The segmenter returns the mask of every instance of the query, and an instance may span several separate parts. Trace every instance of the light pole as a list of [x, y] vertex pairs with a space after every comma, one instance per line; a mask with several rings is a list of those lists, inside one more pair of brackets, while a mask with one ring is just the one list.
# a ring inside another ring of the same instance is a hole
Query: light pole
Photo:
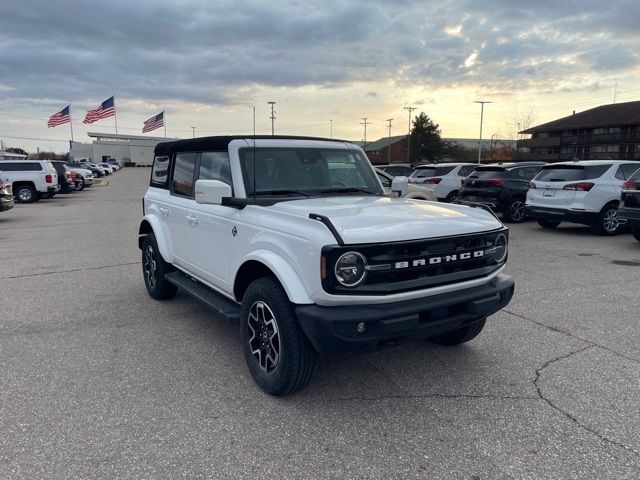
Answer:
[[332, 140], [332, 125], [333, 121], [334, 120], [330, 119], [330, 137]]
[[363, 117], [362, 119], [363, 121], [359, 124], [364, 126], [364, 145], [362, 146], [366, 146], [367, 142], [366, 136], [367, 126], [368, 125], [372, 123], [370, 122], [369, 122], [367, 117]]
[[193, 129], [192, 130], [193, 136], [194, 139], [195, 137], [195, 127], [193, 126], [189, 128]]
[[404, 110], [408, 111], [409, 120], [408, 127], [407, 148], [407, 154], [406, 163], [410, 164], [410, 146], [411, 136], [410, 138], [411, 132], [411, 117], [412, 111], [416, 110], [417, 108], [418, 107], [404, 106], [403, 109]]
[[393, 118], [391, 118], [386, 120], [387, 123], [388, 121], [388, 143], [387, 147], [388, 151], [387, 160], [387, 164], [390, 164], [390, 151], [391, 139], [390, 141], [392, 122]]
[[480, 127], [480, 131], [478, 145], [478, 158], [477, 163], [479, 164], [481, 163], [482, 139], [483, 114], [483, 110], [485, 102], [486, 103], [492, 103], [491, 101], [487, 101], [481, 100], [479, 101], [474, 101], [474, 103], [478, 103], [481, 104], [481, 112]]
[[270, 105], [271, 109], [271, 117], [270, 115], [272, 131], [272, 137], [274, 134], [274, 121], [276, 117], [275, 116], [274, 105], [277, 103], [274, 101], [268, 101], [270, 102], [266, 102]]

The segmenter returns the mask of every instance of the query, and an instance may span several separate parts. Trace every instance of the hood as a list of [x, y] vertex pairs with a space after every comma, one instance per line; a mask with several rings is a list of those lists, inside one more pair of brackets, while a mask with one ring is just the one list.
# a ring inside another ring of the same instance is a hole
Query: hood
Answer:
[[403, 198], [340, 196], [280, 202], [268, 208], [308, 219], [310, 212], [328, 217], [346, 244], [387, 242], [476, 233], [493, 230], [502, 227], [502, 223], [487, 211], [477, 208], [434, 202], [428, 202]]

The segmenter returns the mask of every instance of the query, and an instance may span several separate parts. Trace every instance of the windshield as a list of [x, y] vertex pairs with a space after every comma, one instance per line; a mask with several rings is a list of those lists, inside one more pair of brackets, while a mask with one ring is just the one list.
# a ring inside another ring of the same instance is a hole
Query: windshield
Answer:
[[304, 196], [347, 193], [374, 194], [382, 194], [382, 190], [368, 159], [356, 150], [320, 148], [301, 148], [284, 147], [280, 148], [241, 148], [239, 153], [247, 197], [254, 193], [254, 155], [255, 157], [255, 194], [260, 195], [299, 195]]
[[557, 166], [547, 166], [542, 169], [535, 178], [534, 180], [551, 182], [555, 181], [560, 182], [592, 179], [597, 178], [604, 174], [612, 165], [592, 165], [588, 166], [576, 165], [559, 165]]
[[446, 175], [448, 173], [453, 170], [454, 166], [442, 166], [438, 167], [434, 166], [435, 167], [429, 167], [416, 169], [411, 175], [410, 178], [424, 178], [438, 176]]

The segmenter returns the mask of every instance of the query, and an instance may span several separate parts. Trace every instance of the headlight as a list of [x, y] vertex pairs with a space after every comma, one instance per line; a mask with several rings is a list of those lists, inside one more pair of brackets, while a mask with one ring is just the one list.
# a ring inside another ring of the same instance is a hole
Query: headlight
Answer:
[[508, 251], [508, 244], [507, 239], [505, 235], [501, 233], [496, 238], [494, 243], [495, 253], [495, 258], [497, 263], [501, 263], [506, 259]]
[[336, 263], [334, 270], [335, 276], [340, 284], [346, 287], [354, 287], [363, 282], [366, 276], [366, 272], [365, 267], [367, 262], [365, 257], [361, 254], [357, 252], [347, 252], [340, 256]]

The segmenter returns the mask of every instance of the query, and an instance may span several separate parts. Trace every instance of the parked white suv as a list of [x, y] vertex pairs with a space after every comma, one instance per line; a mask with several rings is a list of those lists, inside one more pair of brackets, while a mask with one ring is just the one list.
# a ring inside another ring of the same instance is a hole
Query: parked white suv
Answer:
[[526, 201], [526, 210], [529, 216], [537, 218], [539, 224], [544, 228], [555, 228], [562, 222], [578, 223], [592, 226], [597, 233], [604, 235], [614, 235], [619, 231], [620, 223], [618, 216], [618, 207], [623, 183], [640, 167], [640, 162], [609, 160], [591, 160], [546, 164], [531, 182]]
[[473, 172], [477, 165], [466, 163], [439, 163], [441, 164], [420, 165], [416, 167], [413, 173], [409, 178], [410, 183], [426, 185], [433, 189], [438, 200], [451, 203], [457, 201], [459, 197], [459, 191], [461, 187], [461, 180], [465, 178]]
[[[415, 199], [430, 201], [437, 201], [434, 191], [432, 189], [420, 184], [409, 184], [407, 186], [407, 192], [405, 197]], [[394, 178], [395, 177], [375, 167], [376, 173], [386, 195], [392, 195], [392, 183]]]
[[[515, 282], [503, 273], [507, 257], [508, 230], [493, 215], [483, 209], [386, 196], [372, 166], [361, 148], [353, 144], [326, 139], [271, 137], [208, 137], [157, 144], [149, 187], [143, 199], [144, 216], [139, 227], [139, 246], [142, 252], [142, 271], [148, 294], [155, 299], [170, 299], [179, 287], [215, 309], [222, 316], [240, 321], [240, 343], [250, 373], [261, 388], [274, 395], [289, 394], [305, 386], [310, 380], [317, 353], [353, 352], [425, 338], [447, 346], [469, 341], [480, 333], [487, 317], [510, 303]], [[402, 193], [408, 182], [403, 178], [395, 178], [390, 189]], [[353, 171], [345, 176], [345, 167]]]
[[50, 161], [44, 160], [0, 160], [0, 170], [4, 176], [11, 182], [13, 193], [17, 201], [23, 203], [28, 203], [36, 201], [43, 196], [53, 196], [59, 191], [58, 176], [54, 167]]

